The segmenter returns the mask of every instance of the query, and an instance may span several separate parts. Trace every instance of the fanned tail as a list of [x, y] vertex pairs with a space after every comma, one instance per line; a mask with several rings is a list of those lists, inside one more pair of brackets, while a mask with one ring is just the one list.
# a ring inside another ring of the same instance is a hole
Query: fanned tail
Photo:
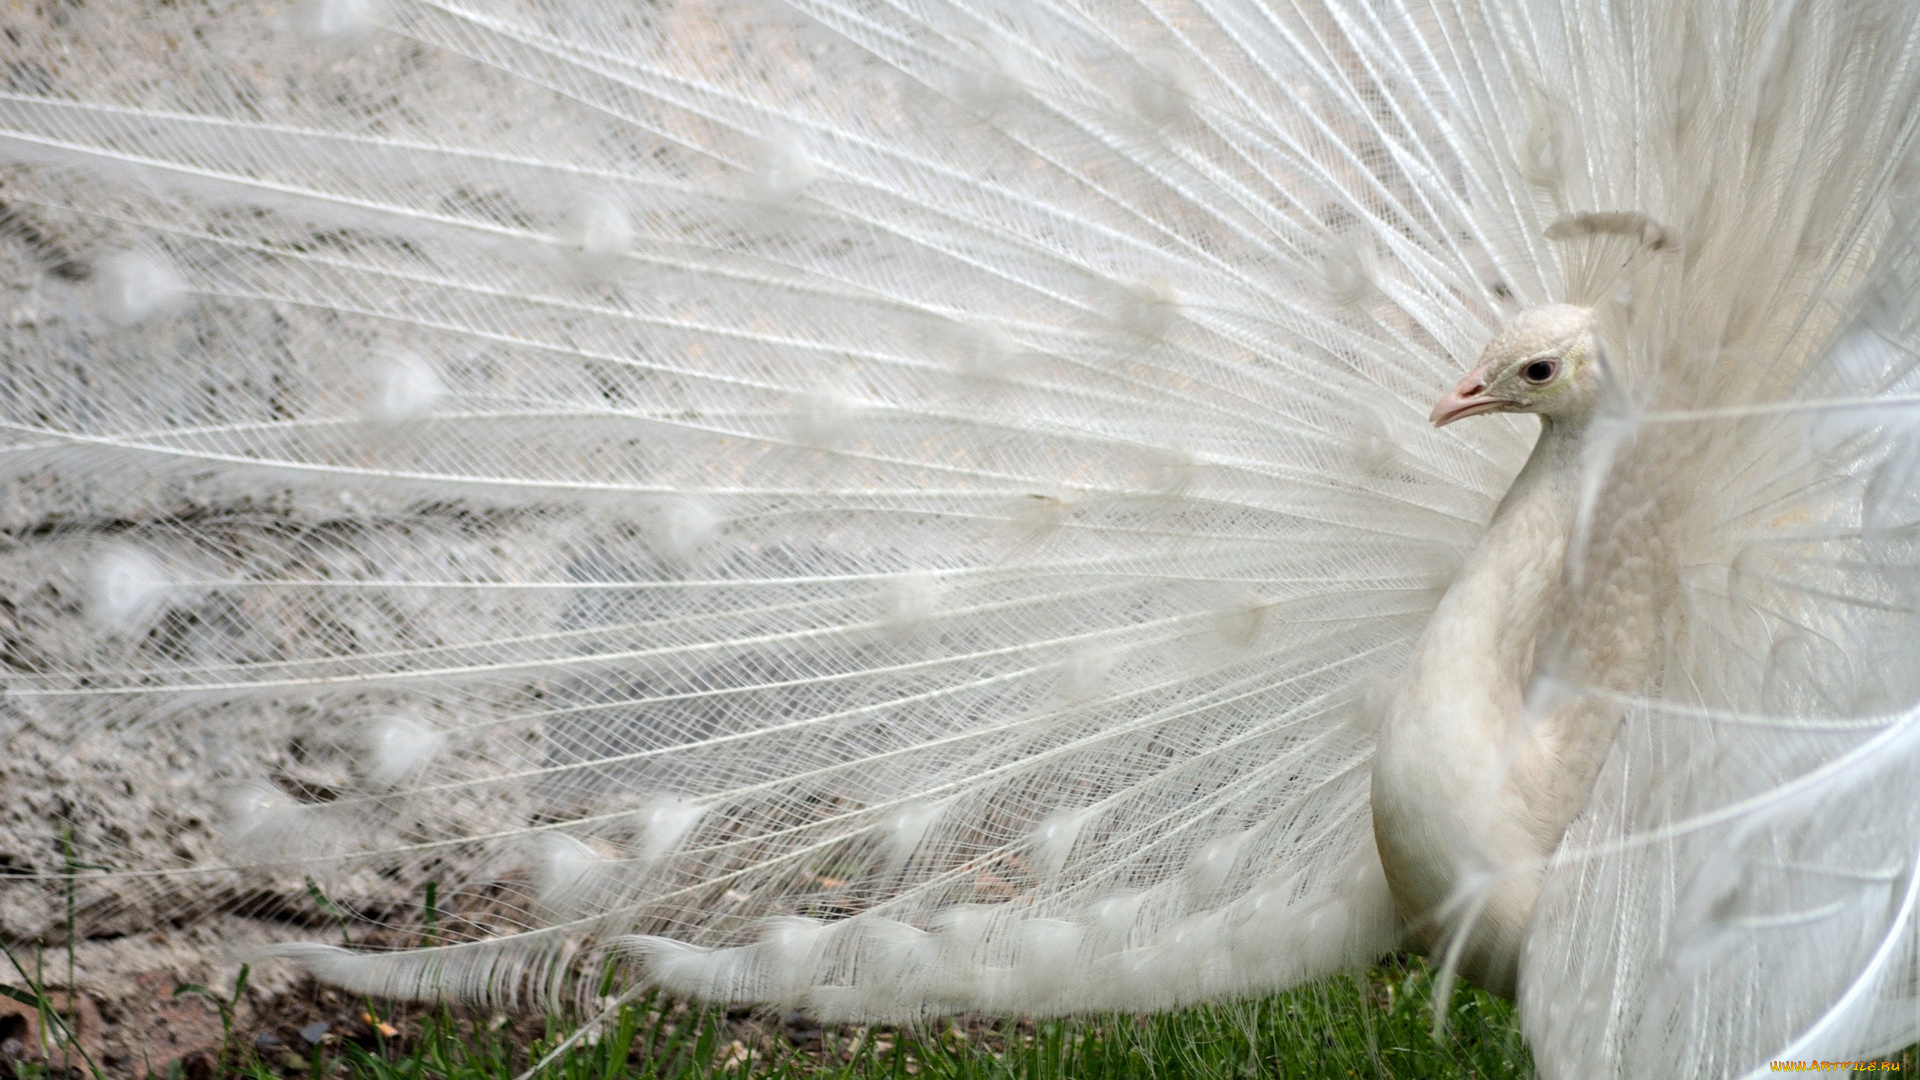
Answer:
[[[178, 51], [156, 58], [75, 26], [37, 26], [22, 55], [79, 49], [86, 59], [0, 96], [10, 218], [69, 245], [91, 280], [37, 285], [45, 312], [15, 354], [2, 455], [21, 504], [11, 562], [32, 655], [8, 676], [14, 760], [70, 755], [73, 838], [93, 933], [229, 906], [324, 925], [341, 911], [354, 947], [279, 950], [335, 983], [385, 994], [550, 1000], [565, 970], [590, 988], [607, 962], [702, 997], [802, 1001], [827, 1016], [898, 1017], [945, 1009], [1145, 1009], [1282, 987], [1379, 955], [1400, 935], [1369, 838], [1365, 780], [1380, 695], [1525, 445], [1518, 428], [1432, 433], [1422, 404], [1494, 318], [1499, 252], [1450, 189], [1461, 155], [1441, 137], [1423, 43], [1356, 11], [1329, 22], [1237, 6], [1183, 22], [1112, 22], [1040, 7], [525, 7], [406, 2], [322, 5], [290, 23], [247, 13], [157, 15]], [[61, 869], [32, 854], [8, 932], [42, 933]], [[173, 763], [108, 799], [85, 779], [124, 759]]]
[[1617, 728], [1591, 804], [1554, 857], [1522, 967], [1522, 1015], [1544, 1075], [1730, 1075], [1786, 1053], [1851, 1057], [1912, 1040], [1914, 468], [1914, 15], [1901, 4], [1354, 4], [1158, 3], [1108, 12], [1037, 3], [717, 5], [325, 0], [294, 12], [92, 4], [8, 29], [0, 110], [0, 263], [15, 297], [0, 378], [0, 641], [5, 668], [0, 934], [52, 940], [72, 887], [86, 933], [104, 936], [240, 911], [352, 943], [278, 948], [324, 978], [367, 992], [553, 1004], [621, 975], [709, 998], [796, 1001], [830, 1017], [897, 1018], [944, 1010], [1146, 1009], [1283, 987], [1375, 956], [1401, 939], [1366, 812], [1374, 727], [1393, 679], [1527, 449], [1531, 425], [1492, 417], [1433, 431], [1423, 419], [1505, 314], [1558, 300], [1596, 306], [1615, 400], [1589, 469], [1571, 583], [1539, 692]]

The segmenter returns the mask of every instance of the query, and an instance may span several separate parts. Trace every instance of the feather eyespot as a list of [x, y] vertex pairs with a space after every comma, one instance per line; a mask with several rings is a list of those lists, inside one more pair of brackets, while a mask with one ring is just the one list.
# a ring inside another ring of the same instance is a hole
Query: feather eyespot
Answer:
[[1522, 372], [1523, 377], [1529, 382], [1537, 385], [1544, 384], [1552, 380], [1558, 372], [1559, 366], [1558, 361], [1548, 360], [1537, 360], [1527, 365]]

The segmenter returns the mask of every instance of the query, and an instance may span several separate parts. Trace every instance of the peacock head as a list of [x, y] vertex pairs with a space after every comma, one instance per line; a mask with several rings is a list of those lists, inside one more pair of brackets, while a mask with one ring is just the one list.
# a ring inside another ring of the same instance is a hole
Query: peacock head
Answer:
[[1572, 418], [1586, 413], [1595, 397], [1599, 374], [1598, 351], [1593, 332], [1593, 313], [1589, 308], [1556, 303], [1520, 312], [1496, 333], [1484, 351], [1479, 364], [1436, 404], [1429, 419], [1438, 428], [1465, 417], [1492, 412], [1529, 412], [1549, 418]]

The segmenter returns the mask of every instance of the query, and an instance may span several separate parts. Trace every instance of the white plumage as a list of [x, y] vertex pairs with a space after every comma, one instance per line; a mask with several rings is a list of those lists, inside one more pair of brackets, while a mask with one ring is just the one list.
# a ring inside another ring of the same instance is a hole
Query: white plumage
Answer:
[[[233, 912], [330, 928], [313, 891], [348, 915], [353, 948], [307, 941], [275, 949], [328, 981], [384, 995], [559, 1001], [617, 979], [715, 999], [789, 1001], [829, 1018], [898, 1019], [946, 1010], [1145, 1010], [1293, 986], [1410, 943], [1513, 995], [1544, 1076], [1739, 1076], [1775, 1058], [1860, 1059], [1919, 1038], [1920, 775], [1915, 194], [1920, 14], [1905, 3], [1144, 0], [1134, 3], [332, 0], [303, 6], [92, 4], [15, 13], [0, 45], [0, 197], [10, 332], [0, 371], [2, 933], [19, 942], [59, 938], [70, 884], [94, 938]], [[1428, 414], [1443, 421], [1482, 391], [1551, 420], [1491, 415], [1434, 428]]]

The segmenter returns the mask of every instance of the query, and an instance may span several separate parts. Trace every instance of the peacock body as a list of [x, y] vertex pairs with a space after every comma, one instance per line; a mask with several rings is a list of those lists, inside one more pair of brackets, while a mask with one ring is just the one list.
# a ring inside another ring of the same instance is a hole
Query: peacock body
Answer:
[[1920, 12], [1903, 3], [1608, 2], [726, 2], [420, 0], [70, 5], [50, 0], [6, 15], [0, 141], [8, 341], [0, 367], [1, 937], [57, 941], [69, 907], [106, 954], [153, 927], [222, 932], [357, 992], [547, 1004], [598, 995], [606, 977], [714, 1000], [791, 1002], [830, 1019], [899, 1020], [948, 1011], [1150, 1010], [1289, 987], [1411, 945], [1513, 996], [1545, 1076], [1737, 1076], [1779, 1058], [1861, 1059], [1919, 1038], [1920, 808], [1916, 179]]

